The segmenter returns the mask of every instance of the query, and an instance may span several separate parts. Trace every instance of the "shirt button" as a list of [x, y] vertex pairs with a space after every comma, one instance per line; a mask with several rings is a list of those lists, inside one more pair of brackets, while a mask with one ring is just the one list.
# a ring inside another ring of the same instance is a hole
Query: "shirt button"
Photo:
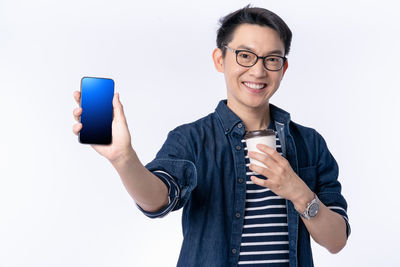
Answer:
[[243, 127], [242, 123], [239, 123], [238, 126], [238, 128], [242, 128]]
[[238, 178], [238, 183], [241, 183], [239, 184], [243, 183], [243, 178]]
[[234, 248], [233, 250], [232, 248], [232, 253], [235, 254], [236, 254], [237, 250]]
[[236, 146], [236, 150], [241, 150], [241, 146], [237, 145], [239, 146]]
[[235, 214], [236, 218], [240, 218], [241, 216], [241, 214], [239, 213], [237, 213]]

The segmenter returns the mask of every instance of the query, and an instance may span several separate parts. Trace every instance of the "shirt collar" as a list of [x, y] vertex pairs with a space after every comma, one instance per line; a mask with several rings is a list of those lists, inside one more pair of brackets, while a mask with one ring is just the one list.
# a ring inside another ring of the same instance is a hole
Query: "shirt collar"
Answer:
[[[229, 133], [232, 129], [234, 127], [239, 123], [242, 123], [242, 121], [227, 105], [227, 99], [222, 99], [219, 103], [215, 110], [216, 110], [216, 112], [219, 116], [222, 126], [224, 130], [225, 134]], [[284, 110], [270, 103], [270, 113], [272, 120], [276, 121], [282, 124], [288, 124], [290, 120], [290, 114]]]

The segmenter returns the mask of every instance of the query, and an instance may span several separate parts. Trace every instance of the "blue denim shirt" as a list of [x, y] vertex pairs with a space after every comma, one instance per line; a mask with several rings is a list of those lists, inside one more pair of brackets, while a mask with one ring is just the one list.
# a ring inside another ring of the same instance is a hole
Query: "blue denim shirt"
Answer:
[[[167, 139], [153, 161], [144, 166], [158, 177], [167, 185], [169, 192], [169, 205], [156, 212], [148, 212], [137, 206], [144, 214], [151, 218], [163, 217], [171, 211], [183, 208], [182, 218], [183, 242], [177, 266], [237, 266], [239, 256], [245, 209], [246, 189], [246, 166], [242, 140], [246, 130], [243, 122], [227, 105], [227, 100], [221, 100], [214, 112], [194, 122], [179, 126], [169, 132]], [[290, 114], [270, 103], [271, 121], [274, 125], [282, 144], [282, 154], [289, 162], [292, 168], [319, 198], [327, 206], [344, 217], [347, 225], [347, 234], [351, 233], [347, 215], [347, 203], [341, 193], [341, 185], [338, 180], [338, 166], [321, 135], [313, 129], [302, 126], [291, 121]], [[308, 267], [313, 266], [310, 236], [291, 201], [286, 200], [289, 238], [289, 258], [291, 267], [301, 266]]]

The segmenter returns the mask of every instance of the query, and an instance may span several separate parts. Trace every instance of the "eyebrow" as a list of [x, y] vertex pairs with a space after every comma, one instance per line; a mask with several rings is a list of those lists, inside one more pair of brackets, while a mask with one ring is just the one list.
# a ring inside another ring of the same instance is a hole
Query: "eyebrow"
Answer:
[[[283, 55], [284, 54], [281, 50], [277, 49], [275, 50], [270, 51], [266, 54], [268, 55], [275, 54]], [[254, 52], [253, 49], [250, 48], [245, 45], [241, 45], [237, 48], [242, 49], [248, 50]]]

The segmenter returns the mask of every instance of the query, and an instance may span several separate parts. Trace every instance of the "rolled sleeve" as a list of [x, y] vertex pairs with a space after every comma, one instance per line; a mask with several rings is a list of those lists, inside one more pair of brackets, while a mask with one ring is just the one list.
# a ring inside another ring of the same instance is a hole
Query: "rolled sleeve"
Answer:
[[145, 165], [145, 167], [164, 182], [168, 189], [169, 204], [156, 212], [148, 212], [137, 206], [147, 217], [156, 218], [163, 217], [172, 211], [180, 209], [189, 201], [192, 191], [197, 185], [197, 170], [194, 161], [195, 161], [190, 144], [185, 136], [176, 130], [169, 132], [167, 139], [153, 161]]
[[344, 218], [346, 225], [346, 231], [347, 237], [351, 234], [351, 230], [347, 213], [347, 203], [345, 199], [341, 193], [341, 185], [338, 179], [339, 170], [338, 165], [336, 161], [330, 152], [325, 141], [321, 135], [317, 133], [318, 141], [317, 145], [319, 154], [317, 166], [318, 179], [316, 192], [321, 202], [331, 210], [339, 214]]
[[150, 212], [143, 209], [137, 204], [136, 204], [139, 210], [141, 211], [147, 216], [151, 218], [161, 218], [168, 214], [175, 206], [177, 204], [179, 193], [180, 195], [180, 190], [178, 186], [171, 176], [167, 173], [163, 171], [159, 170], [156, 170], [152, 172], [152, 173], [162, 180], [167, 187], [168, 189], [168, 204], [160, 210], [155, 212]]

